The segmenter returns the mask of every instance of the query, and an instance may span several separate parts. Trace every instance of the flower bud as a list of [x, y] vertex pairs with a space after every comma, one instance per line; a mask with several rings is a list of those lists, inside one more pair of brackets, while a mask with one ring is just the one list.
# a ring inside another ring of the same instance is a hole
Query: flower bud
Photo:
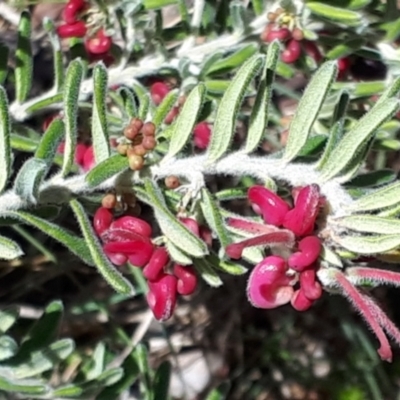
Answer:
[[207, 148], [210, 142], [211, 138], [211, 130], [209, 124], [205, 122], [201, 122], [195, 126], [194, 131], [193, 129], [194, 144], [196, 147], [203, 150]]
[[305, 311], [310, 308], [313, 303], [313, 301], [307, 298], [304, 293], [302, 289], [300, 289], [295, 291], [291, 300], [291, 303], [294, 309], [298, 311]]
[[93, 222], [93, 227], [97, 235], [99, 235], [99, 236], [109, 228], [111, 224], [113, 219], [113, 215], [109, 209], [102, 207], [99, 207], [94, 215]]
[[316, 281], [316, 273], [315, 269], [309, 269], [300, 273], [300, 286], [304, 296], [310, 300], [316, 300], [320, 298], [322, 294], [322, 288], [319, 282]]
[[120, 229], [134, 232], [140, 235], [150, 238], [152, 234], [152, 229], [150, 225], [145, 221], [139, 218], [131, 216], [122, 216], [116, 220], [111, 224], [110, 229]]
[[154, 282], [149, 282], [149, 291], [146, 297], [149, 305], [156, 319], [160, 321], [164, 321], [170, 318], [174, 310], [176, 304], [177, 296], [177, 278], [171, 275], [164, 274], [161, 278]]
[[288, 262], [289, 267], [295, 270], [300, 272], [313, 264], [318, 258], [320, 254], [321, 250], [321, 243], [319, 238], [315, 236], [309, 236], [304, 238], [299, 242], [298, 247], [300, 251], [293, 254], [289, 257]]
[[155, 105], [159, 105], [165, 97], [169, 92], [170, 90], [167, 84], [161, 81], [155, 83], [151, 85], [150, 92], [152, 100]]
[[251, 187], [248, 191], [248, 197], [251, 203], [259, 207], [261, 212], [263, 216], [264, 221], [268, 224], [278, 226], [282, 225], [285, 217], [289, 210], [289, 205], [282, 199], [276, 194], [270, 190], [261, 186], [256, 185]]
[[197, 276], [193, 267], [191, 266], [183, 266], [178, 264], [174, 264], [173, 270], [173, 274], [178, 278], [177, 290], [179, 294], [184, 295], [188, 295], [192, 294], [195, 290], [197, 286]]
[[57, 33], [60, 38], [85, 37], [87, 30], [85, 23], [81, 21], [77, 21], [72, 24], [64, 24], [58, 27], [57, 29]]
[[108, 36], [105, 33], [103, 29], [100, 29], [95, 36], [86, 40], [85, 45], [87, 52], [91, 54], [98, 55], [107, 53], [110, 49], [112, 45], [112, 39]]
[[153, 252], [153, 244], [140, 241], [131, 241], [129, 242], [110, 242], [105, 244], [103, 248], [106, 253], [121, 253], [126, 255], [131, 263], [136, 266], [142, 267], [148, 263], [150, 259]]
[[165, 247], [158, 247], [153, 253], [148, 263], [143, 270], [143, 275], [147, 280], [151, 281], [155, 281], [160, 278], [161, 274], [163, 274], [164, 268], [169, 262], [169, 255]]
[[284, 51], [282, 52], [281, 57], [282, 62], [290, 64], [296, 62], [299, 58], [301, 54], [301, 46], [299, 42], [293, 39], [288, 42]]

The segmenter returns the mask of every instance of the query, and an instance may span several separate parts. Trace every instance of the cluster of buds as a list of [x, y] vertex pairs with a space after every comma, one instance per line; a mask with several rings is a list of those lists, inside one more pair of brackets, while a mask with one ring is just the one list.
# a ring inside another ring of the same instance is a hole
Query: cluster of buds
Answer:
[[133, 118], [124, 130], [124, 140], [119, 143], [117, 147], [117, 150], [120, 154], [128, 157], [129, 165], [130, 168], [135, 171], [143, 169], [144, 164], [144, 157], [156, 147], [157, 143], [155, 138], [156, 128], [152, 122], [143, 123], [141, 119], [137, 118]]
[[[80, 15], [88, 6], [84, 0], [69, 0], [64, 8], [62, 16], [64, 23], [57, 28], [57, 32], [60, 38], [83, 38], [87, 36], [88, 32], [87, 25], [84, 20], [80, 19]], [[99, 28], [94, 35], [91, 35], [85, 39], [85, 47], [89, 56], [93, 61], [100, 60], [110, 61], [109, 52], [112, 45], [112, 38], [106, 34], [103, 28]]]
[[[112, 263], [118, 266], [124, 265], [128, 260], [134, 267], [143, 268], [143, 277], [147, 280], [149, 289], [146, 298], [149, 305], [156, 319], [164, 321], [171, 317], [179, 295], [191, 295], [196, 289], [198, 281], [193, 266], [184, 266], [171, 261], [169, 254], [164, 246], [156, 246], [151, 242], [152, 228], [147, 222], [139, 218], [125, 215], [115, 219], [110, 208], [100, 207], [94, 215], [93, 226], [96, 233], [101, 239], [104, 252]], [[189, 228], [200, 235], [199, 227], [196, 221], [190, 218], [180, 219]]]
[[281, 60], [286, 63], [294, 63], [299, 59], [303, 51], [314, 59], [317, 64], [322, 60], [322, 56], [317, 46], [312, 41], [304, 40], [304, 35], [303, 30], [296, 26], [296, 21], [295, 16], [280, 8], [273, 12], [268, 13], [268, 18], [269, 22], [260, 36], [261, 40], [268, 43], [278, 40], [283, 43], [285, 48], [281, 54]]
[[310, 185], [293, 191], [294, 207], [290, 208], [286, 201], [273, 192], [261, 186], [254, 186], [249, 189], [248, 196], [254, 210], [263, 217], [265, 224], [256, 223], [234, 218], [228, 219], [227, 223], [232, 227], [257, 234], [257, 236], [227, 246], [226, 252], [232, 258], [239, 259], [246, 247], [262, 245], [269, 245], [274, 255], [268, 256], [252, 270], [248, 283], [247, 291], [249, 300], [255, 307], [264, 308], [274, 308], [290, 302], [295, 309], [301, 311], [307, 310], [322, 294], [322, 288], [316, 277], [316, 273], [320, 267], [318, 260], [321, 250], [321, 243], [319, 238], [313, 234], [315, 223], [320, 209], [324, 202], [317, 185]]

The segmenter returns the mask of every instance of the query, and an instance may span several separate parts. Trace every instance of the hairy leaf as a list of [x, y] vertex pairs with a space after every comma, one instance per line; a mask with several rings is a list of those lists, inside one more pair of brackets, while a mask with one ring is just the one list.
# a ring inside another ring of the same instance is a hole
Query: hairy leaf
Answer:
[[318, 114], [328, 93], [332, 83], [336, 76], [337, 72], [337, 66], [335, 62], [325, 62], [313, 76], [304, 93], [299, 103], [295, 114], [289, 128], [289, 132], [287, 142], [284, 153], [284, 160], [288, 162], [295, 158], [300, 152], [302, 148], [305, 144], [313, 126], [318, 116]]
[[5, 189], [7, 182], [11, 172], [12, 157], [11, 152], [10, 134], [11, 130], [11, 126], [9, 114], [8, 109], [8, 105], [7, 96], [5, 91], [3, 87], [0, 87], [0, 158], [1, 162], [0, 169], [0, 193]]
[[94, 67], [93, 76], [93, 83], [94, 87], [93, 98], [92, 123], [92, 140], [95, 160], [96, 164], [107, 159], [110, 154], [110, 148], [106, 112], [106, 101], [108, 77], [107, 70], [103, 63], [99, 63]]
[[249, 153], [255, 150], [264, 136], [268, 121], [268, 116], [270, 100], [272, 95], [275, 72], [276, 67], [279, 55], [280, 48], [278, 42], [273, 42], [268, 47], [262, 78], [258, 86], [258, 90], [255, 102], [250, 117], [250, 123], [245, 146], [245, 152]]
[[332, 178], [337, 175], [347, 167], [357, 153], [362, 149], [364, 144], [370, 139], [380, 125], [394, 114], [399, 107], [399, 103], [397, 99], [389, 98], [377, 105], [360, 120], [356, 124], [350, 131], [346, 133], [336, 147], [334, 148], [322, 169], [321, 168], [323, 179], [327, 180]]
[[33, 66], [31, 43], [31, 21], [29, 12], [23, 11], [21, 14], [18, 30], [18, 37], [17, 48], [15, 54], [15, 61], [16, 65], [15, 70], [15, 82], [16, 98], [19, 103], [21, 103], [25, 101], [29, 93], [32, 84]]
[[70, 201], [70, 205], [77, 219], [84, 238], [89, 249], [92, 258], [98, 270], [108, 283], [118, 292], [124, 294], [130, 294], [134, 293], [134, 289], [128, 280], [124, 278], [116, 268], [108, 259], [104, 253], [84, 209], [76, 199]]
[[34, 155], [35, 158], [43, 160], [47, 165], [49, 169], [52, 163], [55, 156], [58, 147], [62, 140], [64, 133], [64, 125], [63, 121], [57, 118], [52, 121], [44, 134], [41, 139]]
[[213, 287], [218, 287], [222, 285], [223, 285], [223, 283], [219, 276], [205, 259], [196, 259], [192, 261], [198, 273], [199, 273], [203, 280]]
[[39, 188], [48, 170], [48, 164], [44, 160], [36, 158], [31, 158], [26, 161], [20, 169], [14, 182], [14, 189], [15, 193], [19, 195], [22, 199], [29, 203], [36, 204], [39, 193]]
[[129, 165], [127, 157], [122, 156], [118, 154], [115, 154], [94, 167], [86, 176], [86, 181], [90, 187], [96, 187], [115, 175], [128, 169]]
[[17, 243], [10, 239], [3, 236], [0, 236], [0, 257], [1, 259], [12, 260], [19, 257], [23, 255], [24, 253], [21, 249]]
[[360, 25], [362, 21], [362, 17], [360, 13], [341, 7], [334, 7], [322, 2], [307, 2], [306, 6], [315, 14], [326, 19], [337, 22], [342, 23], [349, 26], [356, 26]]
[[227, 89], [219, 104], [211, 139], [207, 152], [207, 157], [210, 163], [219, 159], [226, 151], [229, 147], [233, 137], [235, 129], [237, 116], [243, 98], [249, 84], [253, 78], [260, 69], [266, 57], [259, 55], [255, 55], [243, 64]]
[[171, 138], [168, 151], [166, 157], [171, 158], [180, 152], [186, 144], [191, 136], [195, 124], [203, 103], [205, 94], [205, 85], [200, 84], [194, 88], [189, 95], [182, 108], [172, 129]]
[[348, 250], [357, 254], [361, 254], [365, 255], [372, 254], [383, 253], [396, 248], [400, 246], [400, 234], [395, 234], [393, 235], [382, 235], [360, 236], [353, 236], [349, 235], [341, 236], [334, 236], [333, 239], [339, 245]]
[[208, 250], [206, 244], [195, 235], [185, 226], [170, 212], [165, 203], [161, 192], [154, 182], [149, 179], [145, 179], [145, 188], [155, 214], [156, 219], [159, 225], [161, 230], [166, 237], [173, 242], [176, 247], [182, 250], [189, 255], [195, 257], [201, 257], [207, 254]]
[[171, 90], [165, 97], [161, 103], [157, 108], [155, 112], [154, 116], [152, 120], [156, 127], [159, 127], [164, 121], [166, 117], [171, 110], [175, 104], [178, 98], [179, 91], [177, 90]]
[[381, 234], [396, 234], [400, 235], [400, 220], [396, 219], [370, 215], [353, 215], [349, 216], [336, 219], [332, 220], [332, 222], [340, 227], [349, 229], [354, 231]]
[[66, 74], [66, 78], [63, 96], [65, 132], [66, 134], [65, 141], [64, 158], [62, 168], [62, 176], [68, 175], [74, 163], [74, 158], [77, 141], [77, 127], [78, 107], [78, 103], [80, 87], [83, 77], [84, 69], [82, 61], [79, 59], [75, 59], [70, 63]]

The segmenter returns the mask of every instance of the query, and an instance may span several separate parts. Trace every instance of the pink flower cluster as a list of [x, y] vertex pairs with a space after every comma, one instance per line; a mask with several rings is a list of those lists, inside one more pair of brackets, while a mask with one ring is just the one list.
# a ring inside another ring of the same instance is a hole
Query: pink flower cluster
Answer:
[[274, 255], [268, 256], [252, 270], [248, 283], [247, 292], [249, 300], [255, 307], [270, 309], [286, 304], [290, 302], [295, 309], [301, 311], [307, 310], [322, 294], [322, 287], [316, 279], [316, 272], [319, 268], [318, 260], [321, 250], [321, 243], [319, 238], [313, 234], [315, 222], [323, 200], [317, 185], [310, 185], [293, 191], [294, 207], [290, 207], [283, 199], [273, 192], [261, 186], [252, 186], [248, 192], [248, 197], [255, 211], [263, 217], [265, 224], [256, 223], [234, 218], [227, 219], [228, 225], [248, 232], [255, 233], [254, 237], [227, 246], [226, 251], [229, 256], [236, 259], [240, 258], [244, 249], [251, 246], [268, 245]]
[[[128, 261], [135, 267], [143, 268], [143, 276], [147, 280], [149, 290], [146, 297], [149, 305], [156, 319], [164, 321], [171, 317], [177, 301], [178, 295], [191, 295], [197, 287], [197, 276], [193, 266], [185, 266], [172, 262], [165, 246], [156, 246], [151, 242], [152, 231], [151, 226], [145, 221], [139, 218], [131, 216], [123, 216], [115, 219], [110, 209], [101, 207], [95, 212], [93, 223], [94, 229], [101, 239], [104, 252], [113, 264], [120, 266]], [[180, 220], [191, 230], [200, 236], [200, 229], [198, 224], [194, 219], [185, 218]]]

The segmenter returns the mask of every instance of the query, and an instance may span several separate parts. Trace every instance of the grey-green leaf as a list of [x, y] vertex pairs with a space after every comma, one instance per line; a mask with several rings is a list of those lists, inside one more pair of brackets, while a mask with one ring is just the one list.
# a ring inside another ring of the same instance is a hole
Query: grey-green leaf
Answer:
[[2, 310], [0, 310], [0, 333], [4, 334], [6, 332], [12, 327], [17, 320], [17, 319], [19, 315], [19, 311], [15, 307], [11, 307], [9, 308], [5, 308]]
[[181, 265], [190, 265], [193, 263], [191, 258], [183, 251], [174, 245], [174, 243], [170, 240], [165, 240], [165, 245], [171, 259], [175, 262]]
[[268, 46], [265, 64], [263, 70], [263, 75], [258, 87], [256, 99], [250, 116], [250, 120], [244, 152], [249, 153], [255, 150], [264, 136], [268, 121], [268, 115], [270, 100], [272, 95], [273, 87], [272, 87], [274, 80], [276, 67], [279, 55], [280, 48], [278, 43], [275, 41]]
[[52, 121], [44, 134], [41, 139], [34, 155], [36, 159], [41, 159], [46, 162], [48, 168], [51, 166], [59, 145], [61, 142], [64, 135], [64, 125], [63, 121], [57, 118]]
[[339, 174], [344, 169], [345, 169], [362, 147], [372, 136], [380, 125], [393, 115], [399, 109], [399, 101], [394, 98], [388, 98], [378, 105], [372, 108], [350, 131], [346, 133], [333, 151], [321, 170], [322, 172], [323, 179], [328, 180]]
[[86, 181], [90, 187], [95, 187], [99, 185], [108, 179], [119, 173], [128, 169], [129, 165], [127, 157], [122, 156], [118, 154], [115, 154], [94, 167], [86, 176]]
[[74, 158], [77, 141], [77, 128], [78, 106], [80, 87], [83, 77], [84, 69], [82, 61], [79, 59], [75, 59], [70, 63], [66, 74], [66, 78], [63, 95], [64, 112], [65, 132], [66, 133], [65, 142], [64, 156], [62, 168], [62, 177], [68, 175], [74, 163]]
[[393, 206], [400, 203], [400, 182], [395, 182], [395, 183], [385, 186], [379, 189], [373, 191], [361, 197], [346, 207], [347, 209], [358, 212], [377, 210]]
[[223, 217], [220, 212], [220, 208], [217, 203], [212, 194], [207, 190], [209, 189], [203, 188], [201, 194], [202, 196], [201, 207], [203, 215], [208, 225], [217, 236], [221, 244], [221, 248], [225, 250], [225, 247], [231, 243], [231, 239], [229, 233], [226, 228]]
[[175, 104], [178, 98], [179, 91], [176, 88], [175, 90], [171, 90], [165, 97], [159, 106], [157, 106], [154, 116], [152, 121], [156, 127], [159, 127], [164, 121], [166, 117]]
[[74, 234], [70, 233], [63, 228], [53, 223], [41, 218], [24, 211], [7, 211], [7, 217], [11, 217], [17, 219], [38, 229], [62, 244], [74, 254], [81, 258], [86, 264], [94, 266], [93, 261], [90, 255], [89, 250], [83, 239]]
[[17, 343], [9, 336], [5, 335], [1, 335], [0, 338], [0, 361], [2, 361], [12, 357], [17, 353], [18, 347]]
[[362, 236], [353, 236], [349, 235], [341, 236], [334, 236], [333, 239], [335, 242], [344, 248], [352, 252], [365, 255], [383, 253], [394, 249], [400, 246], [400, 235], [397, 234], [393, 235], [384, 235]]
[[14, 379], [3, 376], [0, 375], [0, 391], [19, 393], [17, 394], [22, 394], [30, 396], [35, 396], [42, 395], [48, 392], [49, 390], [48, 386], [44, 385], [41, 380], [36, 380], [38, 379], [32, 380], [22, 381], [18, 379]]
[[199, 273], [203, 280], [207, 282], [210, 286], [214, 287], [218, 287], [222, 285], [223, 285], [223, 283], [219, 276], [205, 259], [196, 259], [192, 261], [198, 273]]
[[172, 129], [171, 138], [168, 151], [166, 158], [171, 158], [180, 152], [186, 144], [191, 136], [194, 127], [203, 103], [205, 94], [205, 85], [200, 84], [192, 90], [184, 104], [182, 109]]
[[19, 171], [15, 179], [14, 184], [14, 189], [15, 193], [19, 195], [23, 199], [27, 202], [31, 204], [36, 204], [39, 192], [39, 188], [47, 172], [48, 168], [48, 164], [44, 160], [32, 157], [25, 162]]
[[84, 238], [89, 249], [92, 258], [98, 270], [108, 283], [118, 292], [124, 294], [134, 294], [134, 289], [128, 280], [124, 278], [116, 268], [108, 259], [104, 253], [85, 211], [81, 204], [76, 199], [70, 201], [70, 205], [77, 219]]
[[227, 89], [219, 104], [212, 135], [210, 143], [208, 147], [207, 156], [210, 163], [219, 159], [226, 151], [229, 147], [234, 135], [238, 111], [248, 86], [253, 78], [263, 65], [265, 57], [257, 54], [245, 62], [239, 70]]
[[400, 219], [388, 218], [371, 215], [352, 215], [333, 220], [332, 222], [340, 227], [349, 229], [354, 231], [371, 233], [380, 234], [396, 234], [400, 235]]
[[15, 70], [15, 82], [16, 98], [19, 103], [21, 103], [25, 101], [29, 93], [32, 83], [33, 65], [31, 45], [31, 20], [29, 12], [23, 11], [21, 14], [18, 30], [18, 35], [17, 48], [15, 54], [15, 61], [16, 65]]
[[206, 244], [196, 236], [173, 215], [166, 206], [161, 191], [151, 179], [145, 179], [145, 188], [154, 211], [156, 219], [159, 225], [161, 230], [166, 237], [173, 242], [174, 245], [189, 255], [195, 257], [201, 257], [209, 253]]
[[110, 147], [108, 133], [108, 128], [106, 114], [106, 101], [108, 77], [107, 70], [102, 62], [94, 66], [93, 77], [93, 82], [94, 86], [93, 99], [92, 122], [92, 138], [94, 155], [96, 164], [108, 158], [110, 154]]
[[6, 93], [4, 88], [0, 86], [0, 158], [1, 162], [0, 175], [0, 193], [4, 190], [11, 172], [11, 166], [12, 162], [11, 153], [11, 147], [10, 138], [11, 126], [9, 114], [8, 109], [8, 102]]
[[299, 103], [295, 114], [289, 128], [289, 133], [287, 143], [284, 154], [284, 160], [288, 162], [295, 158], [300, 152], [302, 148], [305, 144], [324, 102], [332, 84], [337, 74], [337, 67], [336, 62], [325, 62], [313, 76], [304, 93]]

